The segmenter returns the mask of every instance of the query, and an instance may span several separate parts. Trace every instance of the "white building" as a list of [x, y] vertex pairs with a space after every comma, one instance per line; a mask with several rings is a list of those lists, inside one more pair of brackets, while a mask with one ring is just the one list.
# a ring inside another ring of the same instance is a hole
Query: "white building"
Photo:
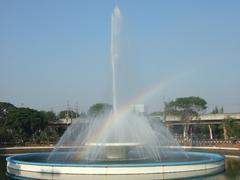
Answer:
[[144, 114], [145, 112], [145, 105], [143, 104], [135, 104], [133, 107], [133, 111], [138, 114]]

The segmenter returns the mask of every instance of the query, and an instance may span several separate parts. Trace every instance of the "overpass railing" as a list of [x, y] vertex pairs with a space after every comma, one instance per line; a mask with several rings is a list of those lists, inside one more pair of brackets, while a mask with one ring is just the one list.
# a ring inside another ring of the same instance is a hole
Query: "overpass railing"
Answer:
[[206, 146], [219, 145], [236, 144], [240, 144], [240, 139], [229, 140], [215, 139], [198, 139], [200, 140], [193, 139], [195, 140], [189, 139], [177, 139], [177, 141], [178, 141], [180, 145], [184, 145], [197, 146]]

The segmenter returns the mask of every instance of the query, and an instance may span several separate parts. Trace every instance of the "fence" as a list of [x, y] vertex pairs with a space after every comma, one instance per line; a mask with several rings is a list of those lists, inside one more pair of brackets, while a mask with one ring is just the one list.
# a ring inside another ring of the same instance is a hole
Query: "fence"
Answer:
[[185, 140], [187, 139], [181, 139], [183, 138], [179, 139], [178, 137], [177, 141], [178, 141], [180, 145], [184, 145], [199, 146], [207, 146], [226, 144], [240, 144], [240, 139], [228, 140], [212, 139], [213, 140], [207, 139], [203, 139], [199, 140], [201, 139], [195, 140], [189, 139]]

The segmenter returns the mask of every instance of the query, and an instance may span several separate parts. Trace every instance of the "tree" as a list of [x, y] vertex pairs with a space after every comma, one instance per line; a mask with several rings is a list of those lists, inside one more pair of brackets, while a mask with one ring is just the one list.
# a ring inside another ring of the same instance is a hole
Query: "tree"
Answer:
[[9, 103], [5, 102], [0, 102], [0, 143], [5, 143], [9, 142], [7, 143], [13, 142], [13, 136], [11, 128], [10, 128], [7, 126], [9, 119], [8, 117], [11, 112], [17, 109], [15, 106]]
[[9, 111], [9, 110], [16, 109], [16, 107], [10, 103], [4, 102], [0, 102], [0, 110], [4, 110], [5, 109]]
[[54, 112], [50, 111], [40, 111], [40, 112], [44, 118], [46, 122], [47, 120], [47, 122], [56, 121], [57, 119], [56, 114]]
[[223, 122], [221, 127], [223, 128], [224, 135], [224, 139], [227, 140], [230, 138], [230, 139], [239, 138], [240, 136], [240, 124], [238, 123], [237, 122], [234, 118], [232, 118], [229, 116], [225, 118]]
[[7, 117], [10, 112], [17, 109], [16, 108], [14, 105], [13, 105], [9, 103], [5, 102], [0, 102], [0, 126], [4, 128], [5, 128], [7, 121], [8, 118]]
[[212, 114], [218, 114], [219, 112], [219, 110], [217, 106], [212, 110]]
[[209, 130], [207, 125], [203, 124], [196, 124], [192, 126], [193, 132], [195, 132], [193, 138], [200, 139], [205, 139], [209, 138]]
[[223, 107], [221, 107], [220, 112], [220, 113], [224, 113], [224, 111]]
[[19, 140], [23, 141], [32, 137], [34, 133], [43, 131], [47, 126], [48, 123], [43, 114], [36, 110], [28, 108], [18, 108], [10, 113], [9, 112], [8, 121], [8, 127], [10, 127], [15, 134], [15, 135], [17, 138], [21, 137], [21, 139]]
[[212, 111], [211, 113], [214, 114], [224, 113], [224, 110], [222, 106], [220, 109], [216, 106]]
[[201, 112], [203, 112], [207, 107], [207, 102], [203, 99], [199, 97], [190, 96], [190, 97], [177, 98], [175, 101], [171, 101], [167, 103], [165, 103], [165, 115], [172, 115], [177, 116], [179, 117], [181, 121], [185, 122], [183, 136], [186, 139], [188, 139], [189, 123], [193, 118], [197, 118]]
[[79, 114], [71, 110], [62, 110], [64, 111], [60, 111], [58, 115], [59, 120], [60, 119], [67, 118], [72, 118], [70, 119], [75, 118], [79, 117]]
[[91, 117], [95, 117], [101, 114], [101, 113], [110, 112], [112, 110], [112, 106], [110, 104], [104, 103], [97, 103], [93, 105], [92, 105], [89, 109], [87, 113], [87, 115]]
[[52, 129], [48, 128], [48, 122], [56, 120], [56, 114], [50, 111], [38, 111], [33, 109], [27, 108], [18, 108], [13, 105], [9, 103], [4, 102], [0, 102], [0, 143], [22, 143], [26, 141], [35, 143], [38, 142], [42, 142], [43, 140], [52, 141], [57, 140], [58, 136], [56, 129]]

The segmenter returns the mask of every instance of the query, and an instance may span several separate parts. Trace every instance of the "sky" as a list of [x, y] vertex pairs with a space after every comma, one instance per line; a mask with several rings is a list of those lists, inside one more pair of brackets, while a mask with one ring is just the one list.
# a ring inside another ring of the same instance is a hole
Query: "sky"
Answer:
[[[115, 5], [118, 4], [123, 18], [122, 22], [120, 50], [121, 55], [118, 72], [121, 85], [122, 98], [127, 100], [146, 92], [138, 103], [144, 103], [149, 112], [162, 110], [164, 101], [169, 101], [179, 97], [198, 96], [207, 100], [209, 112], [216, 106], [224, 108], [225, 112], [240, 112], [240, 1], [236, 0], [203, 0], [199, 1], [185, 0], [121, 0], [117, 1], [113, 0], [64, 0], [43, 0], [39, 1], [25, 0], [0, 0], [0, 101], [9, 102], [17, 106], [29, 107], [41, 110], [50, 110], [59, 111], [67, 108], [67, 104], [72, 107], [78, 106], [80, 111], [87, 111], [92, 104], [99, 102], [112, 103], [110, 51], [111, 41], [111, 16]], [[145, 91], [158, 84], [162, 87], [155, 91]]]

